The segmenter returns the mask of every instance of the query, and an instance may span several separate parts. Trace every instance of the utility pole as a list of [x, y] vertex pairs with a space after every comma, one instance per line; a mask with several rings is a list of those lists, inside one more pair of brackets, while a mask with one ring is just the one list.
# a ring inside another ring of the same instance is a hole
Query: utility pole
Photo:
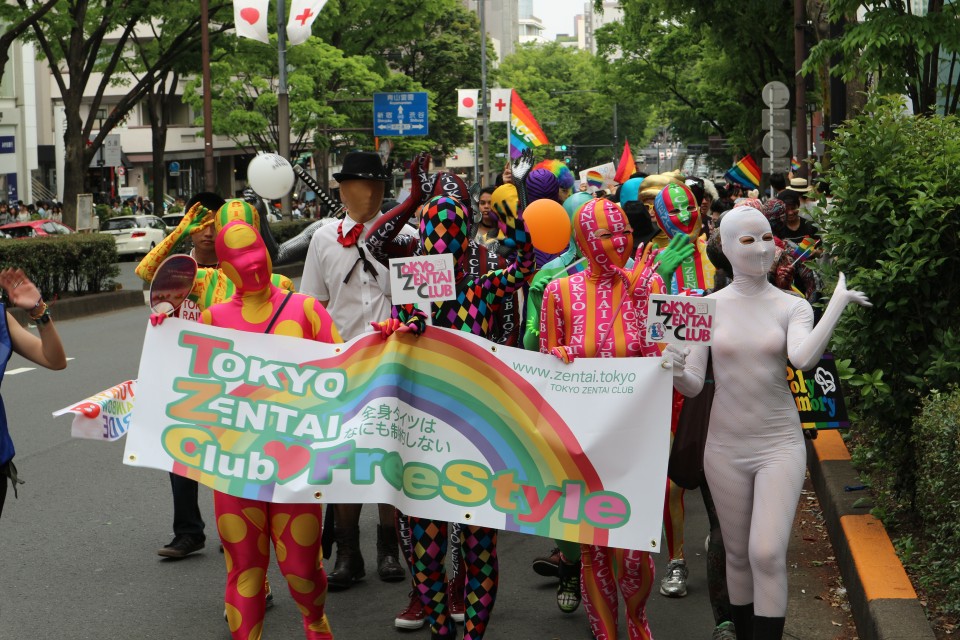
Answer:
[[489, 140], [490, 136], [488, 112], [487, 87], [487, 38], [485, 8], [486, 0], [477, 0], [480, 23], [481, 47], [481, 79], [480, 106], [481, 110], [479, 114], [483, 119], [482, 154], [483, 177], [480, 184], [485, 186], [489, 184], [488, 179], [490, 174], [489, 155]]
[[[201, 45], [202, 67], [203, 101], [204, 169], [204, 190], [211, 192], [216, 192], [216, 178], [214, 164], [212, 141], [212, 108], [211, 85], [210, 57], [209, 18], [209, 0], [200, 0], [201, 24]], [[161, 207], [163, 203], [158, 203]]]
[[[290, 161], [290, 135], [289, 100], [287, 82], [286, 55], [286, 33], [285, 0], [277, 0], [278, 42], [279, 85], [278, 90], [278, 129], [279, 155]], [[291, 198], [289, 192], [281, 198], [281, 211], [285, 214], [291, 211]]]
[[806, 20], [804, 0], [794, 0], [795, 44], [794, 50], [795, 54], [795, 119], [796, 133], [795, 140], [797, 157], [801, 165], [799, 173], [803, 177], [808, 177], [809, 173], [807, 133], [807, 113], [805, 80], [800, 73], [805, 57]]

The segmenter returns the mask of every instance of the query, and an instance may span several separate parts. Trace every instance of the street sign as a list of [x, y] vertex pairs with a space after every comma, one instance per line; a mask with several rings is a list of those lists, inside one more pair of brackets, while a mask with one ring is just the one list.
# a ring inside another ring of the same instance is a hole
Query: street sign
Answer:
[[762, 157], [762, 171], [764, 174], [779, 173], [786, 173], [790, 171], [790, 159], [787, 157], [775, 157], [777, 158]]
[[761, 109], [761, 126], [765, 129], [790, 130], [790, 111], [787, 109]]
[[121, 177], [125, 176], [126, 174], [126, 168], [121, 165], [121, 166], [117, 167], [117, 175]]
[[103, 151], [103, 158], [105, 166], [116, 167], [122, 165], [121, 146], [121, 138], [120, 134], [109, 134], [104, 138]]
[[168, 171], [169, 175], [175, 177], [180, 175], [180, 163], [175, 161], [169, 163], [168, 167]]
[[762, 88], [762, 99], [767, 106], [776, 109], [783, 108], [788, 104], [790, 97], [790, 91], [785, 83], [778, 81], [770, 81]]
[[425, 136], [429, 134], [428, 111], [428, 92], [407, 92], [405, 93], [374, 93], [374, 136]]
[[763, 150], [769, 155], [777, 157], [786, 155], [790, 149], [790, 138], [784, 131], [778, 130], [772, 130], [765, 133], [762, 143]]

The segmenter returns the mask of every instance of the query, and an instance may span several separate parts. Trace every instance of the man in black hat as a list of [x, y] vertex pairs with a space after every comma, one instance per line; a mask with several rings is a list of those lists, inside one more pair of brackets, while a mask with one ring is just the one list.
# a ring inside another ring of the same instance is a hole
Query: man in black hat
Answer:
[[[314, 233], [306, 256], [301, 285], [302, 292], [319, 300], [327, 309], [345, 342], [371, 329], [370, 323], [390, 317], [391, 304], [388, 270], [369, 255], [365, 247], [365, 234], [379, 216], [386, 185], [390, 178], [377, 153], [356, 151], [346, 154], [341, 171], [332, 175], [339, 183], [341, 200], [346, 208], [346, 216], [337, 224], [327, 224]], [[327, 576], [330, 590], [344, 590], [365, 576], [364, 562], [359, 547], [359, 518], [362, 505], [335, 505], [334, 538], [337, 544], [337, 555], [334, 568]], [[378, 575], [384, 581], [402, 581], [408, 576], [399, 561], [394, 506], [381, 504], [378, 531]], [[406, 228], [401, 232], [416, 235], [413, 229]]]

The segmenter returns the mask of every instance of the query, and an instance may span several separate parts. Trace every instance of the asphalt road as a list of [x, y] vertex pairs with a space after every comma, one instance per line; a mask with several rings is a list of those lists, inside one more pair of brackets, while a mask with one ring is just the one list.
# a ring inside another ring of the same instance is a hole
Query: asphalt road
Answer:
[[[155, 551], [170, 540], [171, 500], [166, 473], [122, 465], [123, 442], [109, 443], [71, 439], [69, 417], [51, 418], [51, 412], [124, 380], [136, 377], [147, 316], [146, 307], [62, 322], [58, 326], [71, 360], [66, 371], [51, 373], [14, 355], [3, 381], [3, 397], [17, 451], [16, 462], [25, 483], [16, 501], [10, 493], [0, 524], [0, 640], [175, 639], [226, 639], [230, 636], [221, 614], [225, 569], [217, 544], [210, 490], [201, 487], [201, 506], [207, 521], [207, 549], [180, 562], [158, 558]], [[553, 546], [548, 540], [517, 534], [502, 534], [499, 550], [501, 569], [499, 597], [486, 639], [586, 639], [591, 637], [584, 611], [565, 616], [555, 606], [555, 584], [531, 572], [530, 561]], [[338, 639], [428, 637], [427, 631], [401, 633], [393, 629], [393, 616], [406, 605], [407, 585], [382, 583], [375, 577], [375, 508], [366, 508], [362, 523], [362, 547], [368, 562], [368, 579], [348, 591], [331, 594], [327, 603], [331, 624]], [[687, 493], [687, 557], [690, 568], [689, 597], [672, 601], [654, 592], [647, 607], [652, 628], [658, 640], [709, 638], [713, 625], [707, 595], [703, 543], [708, 527], [698, 492]], [[803, 568], [793, 565], [788, 638], [831, 639], [829, 622], [817, 624], [822, 606], [805, 593]], [[302, 638], [299, 614], [275, 565], [270, 574], [277, 605], [267, 613], [264, 638]], [[667, 559], [656, 557], [659, 575]]]

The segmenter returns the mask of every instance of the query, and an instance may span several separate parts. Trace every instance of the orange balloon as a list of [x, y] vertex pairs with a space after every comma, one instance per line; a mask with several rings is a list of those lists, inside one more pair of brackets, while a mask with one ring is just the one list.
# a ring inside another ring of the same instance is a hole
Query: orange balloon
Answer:
[[536, 248], [544, 252], [553, 254], [560, 253], [568, 247], [571, 235], [571, 223], [566, 211], [560, 203], [549, 199], [541, 199], [529, 204], [523, 212], [523, 219], [531, 236], [531, 241]]

